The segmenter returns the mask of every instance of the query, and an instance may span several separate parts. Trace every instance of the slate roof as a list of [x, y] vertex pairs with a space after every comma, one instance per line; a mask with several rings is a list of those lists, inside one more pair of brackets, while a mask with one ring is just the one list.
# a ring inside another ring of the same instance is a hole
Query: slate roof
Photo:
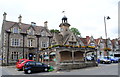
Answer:
[[32, 26], [31, 24], [27, 24], [23, 23], [19, 24], [18, 22], [8, 21], [4, 21], [3, 25], [5, 29], [5, 30], [9, 30], [11, 28], [15, 25], [18, 25], [22, 31], [22, 32], [26, 32], [30, 27], [34, 27], [33, 28], [35, 31], [35, 33], [39, 33], [44, 29], [50, 34], [52, 33], [48, 32], [50, 31], [46, 29], [42, 26]]

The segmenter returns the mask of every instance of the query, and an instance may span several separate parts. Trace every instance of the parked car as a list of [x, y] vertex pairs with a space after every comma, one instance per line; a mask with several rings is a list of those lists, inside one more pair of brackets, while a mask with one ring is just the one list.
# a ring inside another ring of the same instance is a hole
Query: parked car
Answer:
[[97, 63], [102, 63], [103, 64], [107, 63], [111, 64], [111, 60], [109, 58], [105, 57], [100, 57], [97, 61], [99, 62]]
[[20, 63], [22, 61], [27, 60], [29, 59], [18, 59], [16, 63], [16, 65]]
[[86, 56], [86, 60], [89, 61], [93, 60], [92, 59], [92, 57], [90, 56]]
[[50, 71], [54, 68], [49, 65], [47, 65], [43, 63], [31, 61], [32, 62], [29, 62], [25, 63], [24, 68], [24, 73], [29, 74], [35, 72], [41, 72], [46, 71], [46, 72], [50, 70]]
[[19, 70], [23, 70], [23, 67], [26, 62], [35, 61], [33, 60], [22, 60], [21, 62], [16, 65], [16, 68]]
[[117, 63], [119, 60], [119, 58], [115, 57], [110, 57], [111, 62], [113, 63]]

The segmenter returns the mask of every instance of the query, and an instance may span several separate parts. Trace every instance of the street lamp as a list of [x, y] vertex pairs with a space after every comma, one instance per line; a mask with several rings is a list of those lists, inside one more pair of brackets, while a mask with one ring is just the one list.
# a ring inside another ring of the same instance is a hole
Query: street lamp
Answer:
[[25, 38], [25, 35], [26, 37], [27, 33], [21, 33], [19, 34], [23, 35], [23, 59], [24, 57], [24, 46], [25, 48], [24, 44], [25, 40], [24, 42]]
[[9, 65], [9, 47], [10, 35], [11, 31], [6, 30], [6, 32], [8, 35], [8, 45], [7, 56], [7, 65]]
[[42, 36], [37, 34], [35, 35], [37, 38], [37, 56], [36, 54], [37, 61], [39, 61], [39, 57], [38, 53], [39, 49], [39, 37], [40, 37]]
[[[105, 30], [106, 42], [106, 49], [107, 47], [107, 33], [106, 24], [106, 20], [112, 19], [108, 16], [105, 17], [104, 15], [104, 20]], [[108, 49], [107, 51], [107, 57], [108, 55]]]

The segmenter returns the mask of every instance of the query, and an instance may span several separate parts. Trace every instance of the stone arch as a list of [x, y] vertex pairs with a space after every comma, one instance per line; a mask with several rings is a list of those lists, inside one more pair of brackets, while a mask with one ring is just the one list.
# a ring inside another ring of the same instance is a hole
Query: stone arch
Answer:
[[59, 52], [60, 54], [60, 60], [61, 62], [65, 61], [69, 61], [72, 60], [72, 52], [68, 51], [63, 51]]
[[92, 55], [93, 55], [94, 51], [88, 51], [86, 52], [87, 56]]

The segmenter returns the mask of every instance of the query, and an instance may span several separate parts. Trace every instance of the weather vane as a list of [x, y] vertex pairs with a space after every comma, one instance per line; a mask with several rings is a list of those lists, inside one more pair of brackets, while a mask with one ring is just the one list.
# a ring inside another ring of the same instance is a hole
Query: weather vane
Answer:
[[65, 17], [65, 11], [62, 11], [62, 12], [64, 15]]

